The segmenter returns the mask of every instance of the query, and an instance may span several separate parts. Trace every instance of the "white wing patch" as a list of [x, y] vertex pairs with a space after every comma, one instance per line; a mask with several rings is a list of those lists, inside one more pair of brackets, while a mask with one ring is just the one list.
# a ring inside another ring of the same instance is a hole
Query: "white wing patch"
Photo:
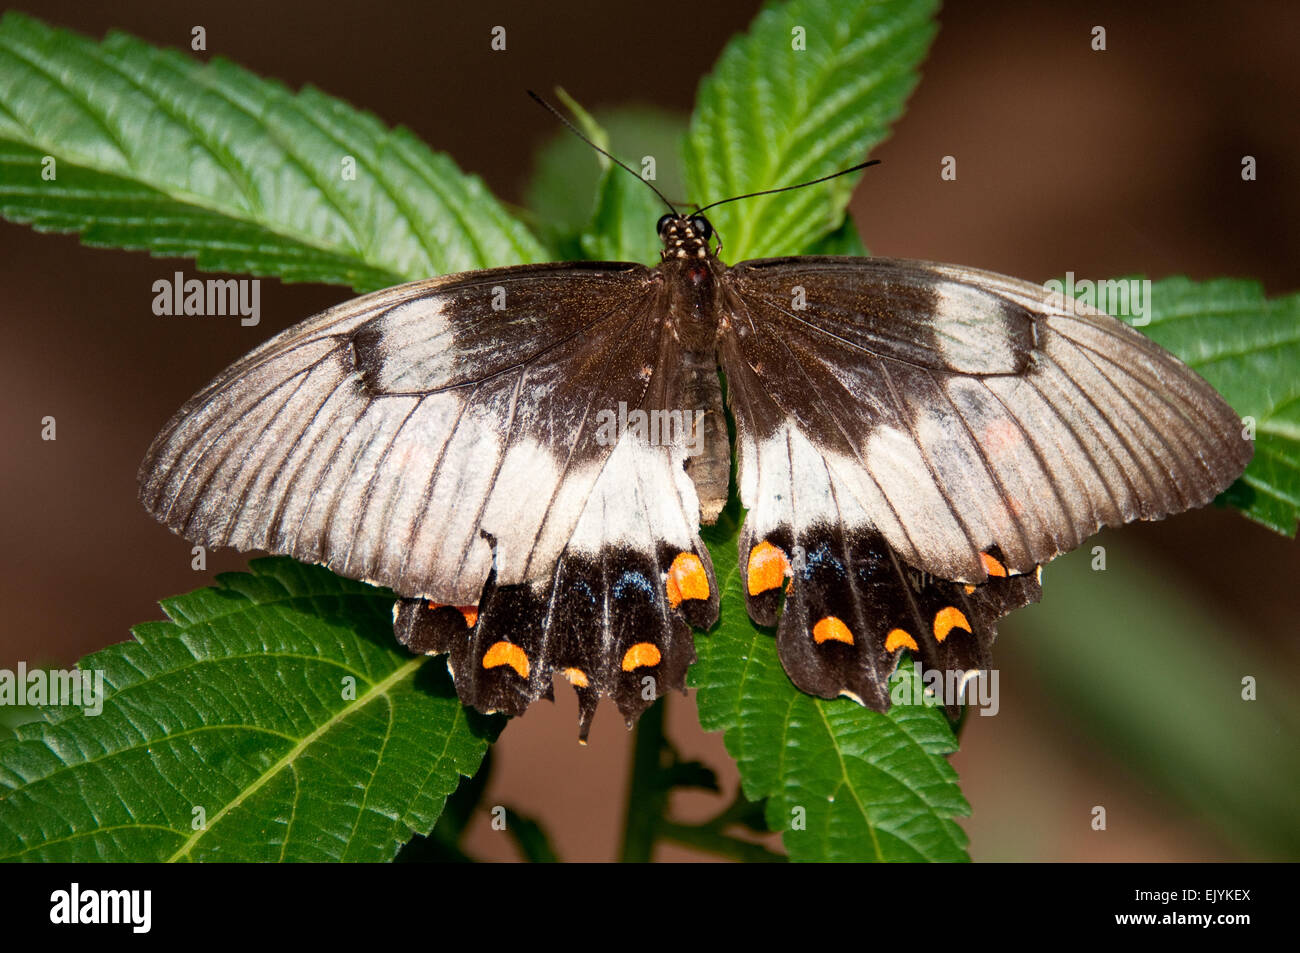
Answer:
[[614, 545], [653, 551], [655, 542], [665, 542], [682, 551], [694, 551], [698, 537], [699, 505], [694, 485], [684, 470], [685, 452], [679, 448], [649, 446], [629, 431], [623, 431], [614, 449], [605, 462], [586, 502], [569, 544], [575, 551], [593, 555]]
[[[158, 436], [140, 469], [141, 500], [160, 520], [191, 540], [210, 545], [284, 553], [356, 579], [388, 585], [403, 595], [459, 605], [476, 604], [495, 564], [498, 586], [549, 578], [584, 512], [602, 507], [611, 519], [626, 512], [629, 495], [649, 508], [642, 521], [684, 543], [683, 527], [699, 515], [692, 488], [667, 450], [622, 448], [606, 468], [611, 449], [595, 443], [588, 423], [592, 401], [639, 401], [647, 388], [640, 371], [647, 353], [676, 353], [662, 343], [662, 323], [649, 317], [657, 297], [647, 269], [637, 265], [593, 266], [562, 264], [501, 269], [406, 285], [353, 300], [290, 329], [236, 363], [188, 402]], [[574, 307], [576, 280], [589, 281], [588, 309]], [[508, 288], [505, 311], [495, 310], [493, 288]], [[626, 515], [619, 531], [632, 534]]]

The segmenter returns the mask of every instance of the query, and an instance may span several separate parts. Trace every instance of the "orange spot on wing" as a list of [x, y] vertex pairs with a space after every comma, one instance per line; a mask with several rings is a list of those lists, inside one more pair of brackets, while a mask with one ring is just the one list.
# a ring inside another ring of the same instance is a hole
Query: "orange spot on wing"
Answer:
[[942, 609], [935, 616], [933, 624], [934, 635], [937, 641], [942, 642], [949, 634], [953, 628], [960, 628], [971, 633], [970, 624], [965, 615], [955, 607], [950, 606]]
[[1008, 573], [1007, 569], [1001, 562], [987, 552], [980, 552], [981, 561], [988, 576], [993, 577], [1007, 577]]
[[790, 561], [782, 550], [768, 541], [762, 541], [751, 550], [747, 567], [747, 581], [749, 595], [756, 595], [780, 586], [785, 576], [791, 573]]
[[576, 687], [584, 688], [589, 686], [589, 679], [584, 671], [575, 667], [570, 667], [563, 670], [563, 673], [570, 683]]
[[530, 665], [526, 653], [519, 646], [503, 641], [498, 641], [491, 646], [484, 655], [482, 661], [482, 668], [487, 669], [503, 666], [510, 666], [521, 678], [527, 678], [530, 671]]
[[700, 559], [695, 554], [682, 552], [676, 556], [667, 574], [666, 595], [671, 608], [677, 608], [684, 599], [705, 600], [710, 594], [707, 574]]
[[895, 628], [888, 633], [885, 642], [885, 647], [887, 652], [894, 652], [900, 648], [905, 647], [913, 651], [919, 651], [916, 641], [913, 638], [908, 632], [900, 628]]
[[970, 594], [974, 592], [977, 586], [966, 584], [968, 585], [964, 585], [964, 590], [966, 594]]
[[854, 641], [852, 633], [842, 621], [836, 617], [828, 616], [817, 622], [813, 629], [813, 637], [815, 642], [819, 644], [832, 640], [852, 645]]
[[[466, 606], [454, 606], [464, 617], [467, 627], [472, 628], [476, 625], [478, 617], [478, 609], [477, 605], [470, 605]], [[440, 604], [429, 601], [426, 603], [429, 610], [435, 610], [446, 606], [444, 604]]]
[[635, 643], [625, 654], [621, 663], [622, 671], [629, 672], [641, 667], [652, 667], [660, 663], [661, 657], [659, 649], [651, 642]]

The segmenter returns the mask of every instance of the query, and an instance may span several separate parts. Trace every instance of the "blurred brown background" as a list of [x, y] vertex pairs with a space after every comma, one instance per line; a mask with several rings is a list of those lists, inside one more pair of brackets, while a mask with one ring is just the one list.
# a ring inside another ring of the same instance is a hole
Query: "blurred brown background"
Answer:
[[[1094, 277], [1126, 274], [1254, 277], [1273, 295], [1300, 289], [1296, 39], [1300, 36], [1300, 6], [1283, 1], [1242, 3], [951, 3], [911, 104], [856, 194], [853, 211], [873, 253], [956, 262], [1038, 280], [1069, 272]], [[180, 403], [231, 361], [282, 328], [350, 295], [347, 289], [262, 282], [262, 325], [243, 329], [235, 319], [155, 317], [151, 284], [191, 263], [82, 247], [74, 237], [41, 235], [0, 221], [3, 345], [0, 349], [0, 590], [3, 600], [0, 668], [21, 660], [62, 663], [127, 636], [129, 625], [158, 617], [157, 598], [201, 586], [213, 573], [245, 565], [238, 554], [210, 554], [208, 575], [190, 571], [189, 545], [156, 524], [136, 503], [135, 467], [153, 435]], [[307, 82], [418, 133], [511, 202], [521, 201], [533, 150], [555, 132], [555, 122], [526, 100], [522, 90], [563, 85], [588, 108], [647, 103], [688, 113], [696, 85], [730, 35], [746, 26], [759, 4], [737, 0], [636, 4], [251, 3], [240, 0], [207, 5], [126, 0], [106, 6], [71, 2], [18, 3], [23, 11], [97, 37], [117, 27], [159, 45], [187, 47], [192, 25], [206, 26], [209, 55], [219, 54], [296, 88]], [[1037, 688], [1014, 638], [1002, 639], [1002, 716], [972, 720], [955, 761], [975, 814], [965, 822], [975, 859], [1231, 859], [1244, 856], [1102, 749]], [[587, 750], [575, 745], [574, 697], [562, 688], [556, 705], [540, 704], [502, 736], [487, 804], [506, 803], [546, 824], [565, 860], [613, 858], [629, 761], [629, 737], [611, 708], [602, 710]], [[1288, 687], [1300, 672], [1295, 648], [1299, 547], [1228, 512], [1210, 510], [1113, 533], [1233, 623], [1236, 636], [1273, 656]], [[735, 774], [720, 739], [699, 731], [692, 702], [674, 697], [669, 733], [685, 753], [707, 760], [734, 790]], [[510, 843], [479, 823], [468, 847], [485, 858], [513, 858]], [[1111, 804], [1116, 837], [1093, 837], [1086, 826], [1088, 804]], [[683, 819], [702, 819], [722, 801], [694, 794], [676, 804]], [[489, 29], [508, 26], [508, 53], [489, 52]], [[1239, 162], [1246, 153], [1258, 158], [1258, 182], [1242, 183]], [[943, 155], [958, 157], [957, 182], [938, 179]], [[57, 417], [58, 441], [40, 441], [40, 418]], [[1093, 25], [1107, 28], [1108, 51], [1088, 47]], [[662, 860], [693, 856], [667, 847]]]

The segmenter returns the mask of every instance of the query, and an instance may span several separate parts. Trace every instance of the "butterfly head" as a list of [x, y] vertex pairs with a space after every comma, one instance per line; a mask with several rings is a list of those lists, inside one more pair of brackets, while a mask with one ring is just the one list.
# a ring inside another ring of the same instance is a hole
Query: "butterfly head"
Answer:
[[688, 216], [669, 212], [660, 218], [657, 225], [658, 234], [664, 246], [661, 254], [662, 260], [706, 258], [710, 256], [710, 242], [714, 234], [713, 229], [707, 218], [698, 214]]

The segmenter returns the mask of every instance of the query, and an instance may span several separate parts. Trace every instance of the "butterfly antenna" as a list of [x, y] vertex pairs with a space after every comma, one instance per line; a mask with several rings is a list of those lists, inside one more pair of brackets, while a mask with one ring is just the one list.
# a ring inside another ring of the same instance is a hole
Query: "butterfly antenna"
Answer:
[[608, 159], [634, 176], [650, 188], [668, 207], [674, 215], [680, 215], [677, 208], [650, 182], [644, 178], [633, 169], [593, 141], [555, 107], [531, 90], [526, 90], [529, 96], [536, 102], [551, 113], [579, 138]]
[[813, 185], [875, 165], [880, 164], [881, 160], [873, 159], [816, 179], [794, 185], [743, 194], [711, 203], [697, 210], [696, 214], [700, 214], [714, 207], [731, 202], [758, 196], [778, 193], [802, 188]]

